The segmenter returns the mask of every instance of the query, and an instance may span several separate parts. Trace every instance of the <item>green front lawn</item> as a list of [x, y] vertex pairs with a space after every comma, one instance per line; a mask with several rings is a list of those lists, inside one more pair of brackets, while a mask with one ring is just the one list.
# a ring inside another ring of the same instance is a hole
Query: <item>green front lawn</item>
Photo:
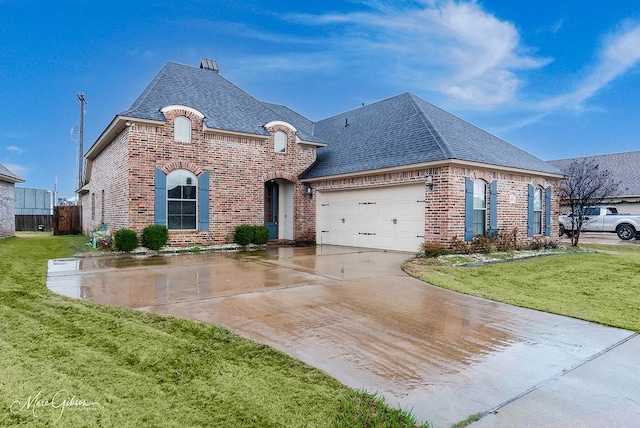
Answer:
[[104, 306], [54, 295], [45, 286], [48, 259], [68, 257], [88, 240], [83, 236], [35, 236], [10, 238], [0, 241], [0, 354], [2, 361], [0, 372], [0, 426], [192, 427], [212, 426], [235, 427], [267, 427], [386, 426], [409, 427], [417, 426], [410, 414], [386, 406], [381, 399], [346, 387], [330, 376], [271, 348], [242, 338], [221, 327], [121, 308]]
[[492, 264], [478, 267], [459, 267], [447, 266], [435, 259], [418, 258], [406, 264], [404, 268], [407, 273], [433, 285], [463, 293], [520, 306], [577, 318], [640, 332], [640, 247], [633, 245], [617, 246], [611, 245], [585, 246], [597, 252], [552, 255]]

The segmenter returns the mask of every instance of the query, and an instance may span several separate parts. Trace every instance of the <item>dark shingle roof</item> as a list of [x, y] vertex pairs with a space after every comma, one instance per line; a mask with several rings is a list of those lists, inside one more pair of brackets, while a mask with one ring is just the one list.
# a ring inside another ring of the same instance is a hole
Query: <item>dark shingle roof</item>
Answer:
[[473, 125], [409, 93], [400, 95], [317, 122], [315, 126], [315, 135], [329, 142], [329, 146], [318, 150], [317, 163], [305, 173], [303, 178], [312, 178], [386, 168], [450, 159], [455, 159], [554, 174], [561, 174], [557, 168]]
[[[184, 105], [196, 109], [205, 115], [205, 125], [210, 128], [260, 135], [270, 135], [262, 126], [272, 121], [279, 120], [288, 122], [304, 131], [309, 128], [306, 124], [309, 120], [297, 114], [280, 115], [284, 110], [259, 101], [227, 80], [215, 71], [168, 62], [128, 110], [120, 113], [121, 116], [162, 121], [164, 117], [159, 109], [171, 105]], [[299, 135], [301, 139], [312, 138], [311, 134]], [[317, 138], [309, 141], [320, 142]], [[301, 125], [296, 121], [303, 119]]]
[[320, 143], [325, 143], [327, 142], [314, 135], [314, 127], [315, 125], [312, 121], [287, 107], [282, 105], [263, 102], [263, 104], [278, 115], [282, 120], [295, 126], [298, 132], [298, 136], [304, 141]]
[[562, 170], [568, 167], [574, 161], [578, 161], [584, 159], [592, 159], [598, 164], [600, 168], [610, 171], [614, 180], [621, 183], [616, 196], [631, 195], [640, 195], [640, 151], [627, 152], [612, 154], [553, 160], [547, 161]]
[[13, 183], [24, 182], [24, 180], [23, 179], [16, 175], [7, 168], [1, 164], [0, 165], [0, 181], [3, 181]]
[[185, 105], [196, 109], [205, 115], [205, 125], [210, 128], [260, 135], [269, 135], [263, 125], [276, 120], [287, 122], [296, 127], [300, 140], [328, 144], [328, 147], [319, 148], [317, 162], [303, 174], [303, 178], [312, 178], [380, 169], [450, 159], [455, 159], [555, 174], [561, 173], [555, 167], [443, 110], [409, 93], [403, 94], [322, 120], [315, 123], [285, 106], [259, 101], [212, 70], [187, 66], [169, 62], [162, 69], [129, 109], [119, 114], [126, 117], [163, 121], [162, 108], [171, 105]]

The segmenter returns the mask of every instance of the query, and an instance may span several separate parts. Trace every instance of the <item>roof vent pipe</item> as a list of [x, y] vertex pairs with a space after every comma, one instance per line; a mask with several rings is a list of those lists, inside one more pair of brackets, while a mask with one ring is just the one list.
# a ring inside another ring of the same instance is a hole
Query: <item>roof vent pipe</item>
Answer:
[[200, 68], [203, 69], [214, 71], [214, 72], [219, 73], [219, 68], [217, 62], [214, 60], [206, 58], [202, 58], [200, 64]]

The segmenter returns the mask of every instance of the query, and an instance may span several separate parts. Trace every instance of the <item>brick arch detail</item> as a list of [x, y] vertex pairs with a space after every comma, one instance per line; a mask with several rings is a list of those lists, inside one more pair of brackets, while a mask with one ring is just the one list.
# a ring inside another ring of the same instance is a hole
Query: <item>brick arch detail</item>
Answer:
[[202, 175], [203, 169], [197, 165], [191, 162], [187, 161], [173, 161], [159, 168], [167, 175], [171, 172], [179, 169], [183, 169], [187, 170], [191, 172], [197, 176]]
[[299, 184], [299, 180], [297, 176], [289, 172], [281, 171], [275, 170], [277, 171], [270, 171], [262, 175], [262, 182], [266, 182], [270, 180], [280, 178], [285, 179], [295, 184]]

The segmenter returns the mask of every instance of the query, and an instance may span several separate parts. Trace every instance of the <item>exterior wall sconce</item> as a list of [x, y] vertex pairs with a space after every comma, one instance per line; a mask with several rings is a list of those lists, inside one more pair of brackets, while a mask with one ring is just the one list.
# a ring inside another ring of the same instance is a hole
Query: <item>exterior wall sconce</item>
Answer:
[[313, 191], [311, 185], [307, 183], [305, 183], [305, 191], [307, 195], [311, 198], [313, 197]]
[[428, 176], [427, 174], [425, 181], [426, 185], [429, 190], [433, 190], [434, 185], [433, 181], [433, 177], [430, 173]]

